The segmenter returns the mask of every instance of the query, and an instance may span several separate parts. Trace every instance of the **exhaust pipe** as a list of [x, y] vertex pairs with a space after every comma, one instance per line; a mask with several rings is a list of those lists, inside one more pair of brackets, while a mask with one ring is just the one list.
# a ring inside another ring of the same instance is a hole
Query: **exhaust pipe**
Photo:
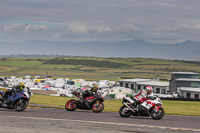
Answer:
[[135, 112], [131, 107], [124, 102], [122, 103], [133, 112]]

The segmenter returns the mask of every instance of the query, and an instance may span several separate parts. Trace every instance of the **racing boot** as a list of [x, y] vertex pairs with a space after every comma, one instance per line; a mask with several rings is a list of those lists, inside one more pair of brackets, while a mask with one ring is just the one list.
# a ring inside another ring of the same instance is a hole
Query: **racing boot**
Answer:
[[4, 103], [0, 105], [2, 106], [0, 107], [2, 107], [6, 108], [8, 105]]
[[6, 109], [7, 105], [6, 102], [7, 104], [6, 100], [2, 100], [0, 105], [1, 107], [5, 107]]

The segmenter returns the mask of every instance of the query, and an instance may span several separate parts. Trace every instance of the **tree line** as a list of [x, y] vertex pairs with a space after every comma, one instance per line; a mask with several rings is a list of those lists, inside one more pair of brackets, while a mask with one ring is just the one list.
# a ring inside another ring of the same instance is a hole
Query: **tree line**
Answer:
[[44, 64], [52, 64], [56, 65], [54, 64], [63, 65], [81, 65], [91, 67], [109, 68], [114, 68], [129, 67], [129, 65], [121, 63], [112, 62], [104, 60], [100, 61], [94, 60], [73, 59], [50, 59], [46, 61], [45, 60]]

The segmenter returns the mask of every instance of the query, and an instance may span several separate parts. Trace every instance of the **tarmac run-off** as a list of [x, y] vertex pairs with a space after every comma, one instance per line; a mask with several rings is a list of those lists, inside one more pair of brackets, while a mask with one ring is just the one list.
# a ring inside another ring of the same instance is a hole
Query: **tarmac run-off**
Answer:
[[94, 113], [90, 111], [81, 111], [67, 112], [63, 109], [45, 109], [39, 108], [37, 109], [28, 109], [21, 113], [10, 110], [0, 109], [0, 124], [1, 132], [15, 132], [22, 131], [21, 128], [25, 132], [55, 132], [53, 131], [60, 132], [86, 132], [139, 132], [161, 132], [165, 133], [170, 132], [178, 133], [184, 132], [182, 133], [200, 132], [200, 128], [198, 125], [200, 121], [200, 117], [185, 116], [167, 115], [161, 120], [156, 121], [149, 118], [134, 117], [126, 118], [121, 118], [117, 112], [110, 112]]

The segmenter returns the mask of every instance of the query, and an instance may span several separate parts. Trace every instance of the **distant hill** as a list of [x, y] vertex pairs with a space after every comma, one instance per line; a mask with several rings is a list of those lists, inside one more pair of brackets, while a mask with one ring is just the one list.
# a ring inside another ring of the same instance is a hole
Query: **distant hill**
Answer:
[[31, 55], [35, 56], [39, 55], [46, 56], [50, 55], [56, 57], [60, 55], [67, 56], [82, 56], [105, 57], [130, 57], [153, 58], [168, 59], [189, 60], [200, 60], [200, 42], [190, 41], [185, 41], [181, 43], [171, 44], [156, 44], [141, 40], [136, 40], [116, 42], [100, 42], [96, 41], [90, 42], [83, 42], [79, 43], [75, 42], [63, 41], [56, 42], [52, 41], [42, 41], [30, 40], [28, 41], [20, 42], [16, 43], [12, 43], [0, 42], [0, 50], [1, 50], [0, 54], [2, 55]]

